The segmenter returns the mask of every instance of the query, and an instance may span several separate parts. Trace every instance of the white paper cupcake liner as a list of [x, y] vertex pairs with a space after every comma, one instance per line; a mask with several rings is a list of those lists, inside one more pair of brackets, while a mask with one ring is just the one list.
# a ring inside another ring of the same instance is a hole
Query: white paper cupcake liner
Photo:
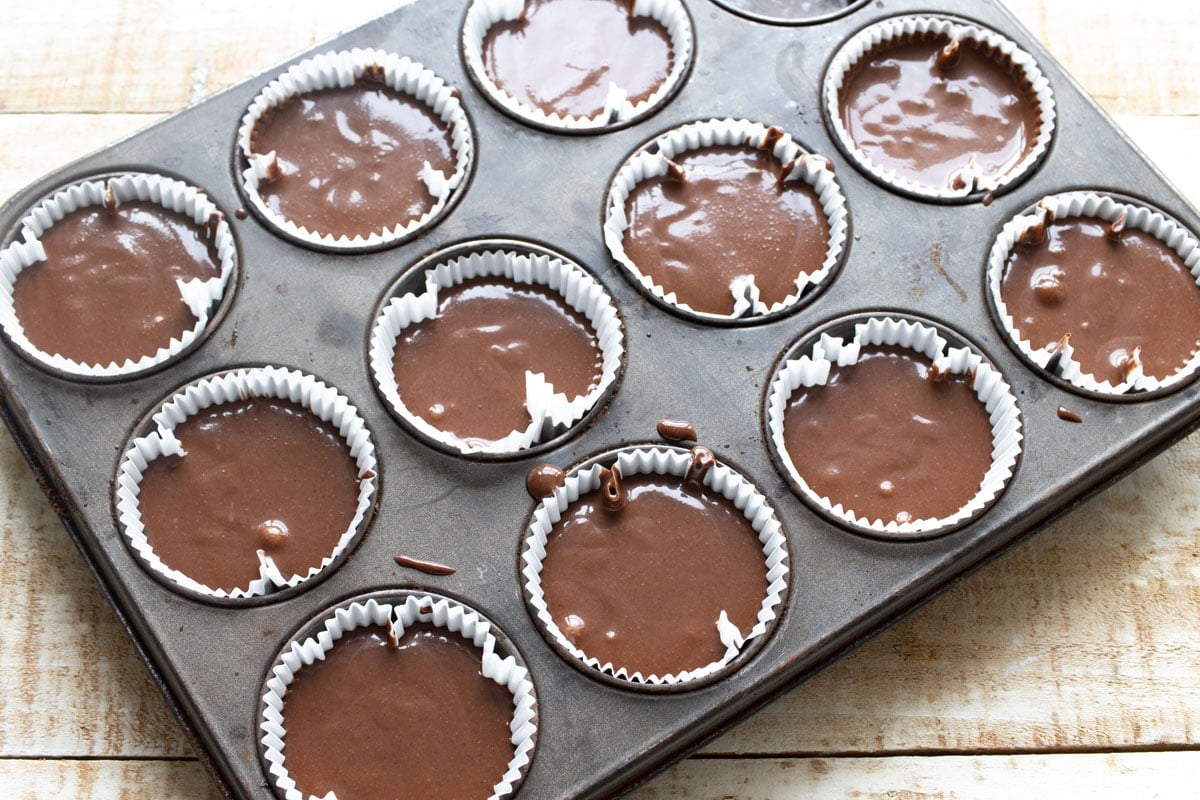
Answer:
[[1178, 255], [1200, 286], [1200, 244], [1195, 235], [1159, 211], [1144, 205], [1093, 192], [1079, 191], [1049, 196], [1038, 201], [1032, 213], [1017, 215], [1005, 224], [992, 246], [987, 263], [987, 284], [1002, 329], [1025, 358], [1047, 372], [1085, 391], [1102, 396], [1129, 396], [1168, 389], [1190, 379], [1200, 368], [1200, 349], [1181, 368], [1165, 379], [1146, 375], [1139, 364], [1131, 369], [1125, 381], [1115, 384], [1108, 380], [1100, 381], [1082, 369], [1073, 357], [1073, 348], [1069, 342], [1064, 347], [1050, 346], [1036, 347], [1022, 335], [1002, 299], [1001, 286], [1008, 257], [1023, 234], [1038, 224], [1073, 218], [1086, 217], [1113, 223], [1124, 213], [1126, 227], [1140, 230], [1157, 238]]
[[371, 599], [337, 608], [326, 618], [320, 631], [302, 640], [294, 640], [281, 652], [266, 681], [260, 723], [262, 754], [271, 783], [284, 800], [330, 800], [301, 792], [288, 772], [286, 758], [286, 729], [284, 723], [284, 706], [288, 689], [298, 672], [325, 657], [343, 635], [361, 627], [386, 626], [396, 638], [402, 637], [407, 627], [416, 623], [426, 623], [454, 632], [480, 650], [483, 676], [508, 690], [513, 696], [514, 712], [510, 725], [511, 739], [515, 752], [503, 777], [496, 783], [488, 800], [501, 800], [512, 796], [523, 779], [532, 757], [538, 726], [537, 701], [534, 686], [527, 669], [513, 655], [503, 656], [497, 652], [497, 641], [490, 622], [474, 610], [447, 598], [415, 594], [401, 595], [393, 602]]
[[[350, 547], [364, 526], [377, 496], [377, 461], [374, 443], [357, 408], [338, 391], [308, 374], [271, 366], [235, 370], [200, 379], [173, 393], [152, 417], [153, 428], [131, 440], [121, 460], [115, 484], [115, 506], [121, 531], [136, 555], [149, 570], [185, 592], [207, 598], [237, 600], [260, 597], [295, 587], [326, 569]], [[283, 575], [270, 556], [258, 550], [260, 577], [245, 586], [231, 589], [210, 587], [163, 563], [146, 538], [140, 508], [140, 483], [149, 464], [164, 455], [187, 456], [174, 431], [177, 425], [205, 408], [255, 397], [268, 397], [288, 400], [309, 409], [321, 420], [336, 427], [346, 443], [357, 468], [359, 487], [355, 514], [329, 554], [304, 574]]]
[[[829, 333], [822, 334], [809, 353], [783, 362], [772, 379], [767, 402], [767, 431], [773, 452], [802, 498], [849, 526], [873, 534], [895, 538], [920, 538], [945, 532], [979, 515], [1002, 493], [1013, 474], [1022, 446], [1021, 418], [1014, 393], [999, 372], [969, 347], [952, 347], [936, 328], [914, 321], [887, 316], [870, 318], [854, 325], [854, 336], [849, 341]], [[833, 366], [845, 367], [857, 363], [863, 346], [895, 346], [910, 349], [929, 358], [937, 371], [973, 377], [972, 388], [987, 411], [992, 428], [991, 463], [972, 499], [949, 516], [900, 522], [866, 518], [814, 491], [793, 464], [784, 442], [784, 419], [791, 396], [797, 388], [825, 385]]]
[[[694, 669], [662, 675], [631, 672], [624, 666], [598, 660], [574, 645], [555, 623], [545, 601], [541, 575], [548, 540], [554, 525], [580, 497], [599, 489], [602, 463], [567, 473], [564, 484], [539, 503], [532, 516], [522, 548], [521, 569], [528, 604], [543, 631], [561, 651], [595, 671], [635, 686], [687, 688], [687, 684], [716, 676], [730, 667], [751, 643], [766, 636], [782, 611], [781, 604], [788, 585], [789, 569], [786, 540], [775, 512], [761, 492], [739, 473], [718, 461], [703, 477], [704, 486], [731, 501], [749, 520], [762, 546], [768, 586], [753, 627], [749, 632], [741, 632], [723, 613], [715, 625], [726, 652], [720, 659]], [[670, 447], [635, 447], [619, 451], [613, 461], [623, 477], [647, 474], [686, 476], [692, 463], [691, 451]]]
[[[980, 193], [998, 193], [1011, 185], [1034, 167], [1047, 152], [1055, 131], [1056, 109], [1051, 86], [1032, 56], [1006, 37], [981, 25], [951, 19], [920, 16], [905, 16], [883, 20], [866, 27], [852, 37], [834, 54], [826, 73], [823, 88], [823, 100], [826, 114], [837, 140], [846, 153], [860, 169], [884, 183], [917, 197], [939, 200], [959, 200]], [[1015, 165], [1002, 174], [990, 177], [964, 166], [958, 173], [959, 188], [933, 186], [921, 183], [899, 174], [893, 169], [875, 162], [859, 149], [843, 122], [839, 97], [846, 78], [859, 61], [886, 43], [928, 35], [946, 36], [955, 39], [977, 42], [1009, 61], [1023, 73], [1031, 94], [1041, 112], [1041, 125], [1032, 147]]]
[[[348, 51], [328, 52], [298, 62], [269, 84], [251, 103], [242, 119], [237, 140], [242, 159], [247, 166], [242, 173], [244, 192], [249, 203], [270, 225], [292, 238], [320, 248], [346, 252], [368, 250], [397, 244], [435, 223], [442, 215], [468, 175], [474, 154], [474, 142], [470, 124], [460, 101], [460, 91], [417, 62], [385, 51], [356, 48]], [[321, 90], [351, 87], [367, 73], [378, 74], [384, 85], [426, 104], [438, 118], [447, 125], [455, 158], [455, 170], [450, 176], [424, 162], [419, 174], [435, 201], [430, 210], [415, 220], [400, 220], [391, 228], [364, 236], [357, 234], [352, 237], [309, 229], [269, 209], [259, 193], [260, 184], [275, 170], [275, 152], [256, 153], [251, 150], [251, 138], [255, 126], [265, 113], [298, 95]]]
[[[373, 380], [392, 411], [426, 438], [464, 454], [504, 455], [518, 453], [565, 431], [584, 417], [602, 398], [618, 378], [624, 351], [624, 333], [614, 302], [601, 284], [580, 266], [562, 256], [546, 252], [524, 251], [519, 242], [513, 250], [500, 245], [439, 261], [434, 258], [436, 265], [425, 271], [425, 291], [391, 298], [384, 306], [373, 327], [369, 347], [369, 362]], [[502, 277], [520, 284], [542, 285], [557, 293], [568, 307], [583, 315], [590, 322], [602, 353], [601, 378], [587, 394], [572, 398], [555, 391], [542, 374], [526, 371], [526, 407], [532, 419], [528, 427], [492, 441], [469, 440], [437, 428], [410, 410], [401, 398], [392, 365], [397, 340], [408, 326], [437, 316], [439, 291], [477, 278]]]
[[[238, 254], [231, 230], [223, 214], [200, 189], [161, 175], [142, 173], [128, 173], [111, 177], [86, 180], [65, 187], [37, 204], [20, 220], [21, 238], [0, 252], [0, 327], [13, 345], [38, 364], [69, 377], [104, 380], [127, 378], [153, 369], [183, 354], [202, 336], [221, 302], [237, 268]], [[59, 354], [43, 351], [29, 340], [14, 308], [14, 286], [21, 272], [47, 258], [40, 239], [47, 230], [70, 214], [82, 208], [104, 205], [110, 191], [117, 204], [135, 202], [155, 203], [170, 211], [182, 214], [210, 233], [219, 262], [219, 275], [210, 279], [176, 280], [181, 297], [196, 318], [195, 324], [152, 353], [131, 355], [121, 363], [93, 364], [80, 362]]]
[[469, 74], [489, 99], [509, 114], [538, 126], [583, 132], [594, 132], [632, 122], [649, 114], [668, 100], [681, 84], [690, 65], [694, 48], [694, 36], [691, 21], [681, 0], [634, 0], [632, 14], [656, 20], [666, 28], [672, 44], [673, 60], [672, 66], [662, 85], [646, 99], [637, 103], [630, 102], [625, 89], [610, 82], [604, 110], [591, 117], [578, 117], [571, 115], [547, 114], [539, 108], [519, 102], [495, 83], [489, 76], [483, 63], [482, 48], [487, 31], [496, 23], [516, 21], [524, 11], [525, 0], [473, 0], [464, 21], [461, 40], [463, 55]]
[[[848, 211], [845, 197], [826, 158], [806, 152], [786, 132], [746, 120], [723, 119], [691, 123], [666, 132], [639, 147], [618, 170], [609, 188], [603, 232], [606, 244], [612, 256], [635, 284], [654, 297], [698, 319], [708, 321], [748, 320], [782, 312], [796, 305], [808, 293], [828, 280], [838, 265], [845, 249], [848, 229]], [[669, 161], [685, 152], [717, 146], [762, 148], [765, 144], [786, 170], [785, 180], [801, 180], [815, 191], [829, 224], [829, 241], [822, 266], [816, 272], [799, 274], [795, 280], [796, 290], [781, 301], [768, 306], [762, 300], [752, 278], [732, 288], [735, 309], [727, 315], [695, 310], [656, 283], [654, 277], [643, 272], [626, 253], [624, 239], [629, 226], [625, 203], [634, 189], [641, 182], [668, 174]]]

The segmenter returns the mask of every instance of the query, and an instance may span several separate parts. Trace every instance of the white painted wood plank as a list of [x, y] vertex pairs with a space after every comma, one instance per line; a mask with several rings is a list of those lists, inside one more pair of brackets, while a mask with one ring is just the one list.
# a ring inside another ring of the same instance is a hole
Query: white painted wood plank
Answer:
[[[1015, 797], [1037, 798], [1087, 798], [1091, 800], [1179, 800], [1194, 796], [1195, 775], [1200, 768], [1200, 754], [1193, 752], [1121, 754], [1069, 754], [1010, 756], [942, 756], [936, 757], [689, 760], [629, 795], [629, 800], [844, 800], [1011, 800]], [[194, 762], [154, 761], [37, 761], [0, 759], [0, 797], [20, 800], [219, 800], [201, 768]]]

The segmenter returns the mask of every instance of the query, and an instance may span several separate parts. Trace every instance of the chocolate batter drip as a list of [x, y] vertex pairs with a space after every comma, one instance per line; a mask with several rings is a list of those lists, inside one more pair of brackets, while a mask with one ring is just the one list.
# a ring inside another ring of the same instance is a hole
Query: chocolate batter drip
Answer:
[[1041, 117], [1036, 98], [1023, 73], [1003, 56], [970, 39], [951, 41], [947, 36], [931, 36], [885, 43], [864, 55], [848, 74], [840, 94], [841, 116], [853, 142], [871, 161], [922, 185], [948, 188], [973, 156], [976, 160], [972, 172], [991, 179], [1011, 171], [1033, 147], [1040, 132]]
[[547, 464], [541, 464], [532, 468], [527, 474], [525, 483], [528, 493], [536, 500], [541, 500], [553, 494], [555, 490], [565, 484], [565, 472], [555, 465]]
[[431, 798], [486, 798], [504, 774], [514, 753], [509, 727], [513, 712], [512, 694], [481, 674], [482, 652], [446, 629], [414, 623], [396, 640], [387, 627], [358, 628], [338, 639], [325, 658], [299, 670], [284, 699], [285, 765], [303, 795], [321, 797], [330, 792], [352, 800], [394, 800], [397, 796]]
[[610, 511], [620, 511], [626, 506], [627, 500], [621, 485], [621, 474], [619, 468], [615, 465], [610, 468], [601, 468], [600, 473], [600, 495], [605, 508]]
[[785, 450], [800, 475], [815, 492], [867, 519], [902, 522], [950, 516], [974, 497], [991, 462], [992, 436], [987, 410], [972, 389], [970, 376], [948, 374], [931, 381], [931, 363], [923, 355], [901, 347], [864, 347], [856, 365], [832, 368], [827, 385], [796, 389], [784, 417]]
[[759, 148], [769, 153], [773, 151], [786, 134], [782, 129], [776, 126], [770, 126], [767, 130], [762, 142]]
[[1047, 224], [1042, 244], [1016, 244], [1006, 263], [999, 292], [1019, 334], [1038, 349], [1059, 341], [1065, 331], [1070, 331], [1074, 358], [1083, 371], [1102, 381], [1118, 383], [1127, 379], [1134, 351], [1140, 348], [1139, 362], [1147, 375], [1164, 379], [1183, 367], [1200, 346], [1200, 288], [1176, 252], [1148, 232], [1122, 226], [1114, 240], [1111, 233], [1115, 223], [1080, 216]]
[[420, 560], [402, 555], [398, 555], [394, 557], [395, 563], [401, 566], [408, 567], [428, 574], [442, 576], [454, 574], [456, 570], [452, 567], [442, 564], [434, 562]]
[[213, 406], [190, 417], [174, 428], [187, 456], [163, 456], [150, 463], [141, 482], [140, 507], [147, 540], [165, 564], [210, 587], [229, 590], [244, 587], [259, 576], [258, 550], [271, 557], [285, 577], [306, 574], [330, 555], [353, 519], [358, 499], [357, 467], [337, 429], [301, 406], [274, 398], [258, 398]]
[[1057, 416], [1063, 420], [1076, 423], [1080, 423], [1083, 421], [1081, 416], [1076, 412], [1064, 406], [1060, 405], [1057, 409]]
[[1127, 218], [1127, 209], [1122, 209], [1118, 217], [1108, 226], [1107, 235], [1110, 240], [1119, 241], [1122, 233], [1125, 229]]
[[657, 423], [656, 430], [661, 437], [672, 442], [695, 441], [698, 435], [694, 427], [688, 422], [679, 420], [663, 419]]
[[540, 109], [547, 114], [590, 118], [603, 111], [611, 82], [624, 90], [633, 104], [646, 100], [663, 85], [671, 71], [674, 57], [670, 36], [664, 25], [651, 18], [631, 16], [629, 0], [526, 0], [523, 13], [517, 21], [496, 23], [486, 32], [481, 49], [486, 74], [499, 88], [524, 105]]
[[684, 481], [693, 490], [702, 487], [704, 479], [707, 474], [716, 463], [715, 455], [709, 448], [698, 445], [693, 447], [690, 452], [691, 460]]
[[1035, 245], [1041, 244], [1045, 241], [1046, 229], [1047, 225], [1053, 221], [1053, 214], [1048, 208], [1038, 205], [1036, 213], [1036, 218], [1035, 222], [1025, 229], [1018, 238], [1018, 242], [1022, 244]]
[[961, 40], [957, 38], [951, 38], [943, 48], [938, 53], [935, 60], [935, 66], [943, 72], [947, 72], [958, 63], [961, 55]]
[[41, 238], [47, 258], [20, 272], [14, 286], [14, 311], [31, 343], [46, 353], [56, 353], [82, 363], [104, 365], [153, 354], [196, 324], [196, 317], [184, 302], [176, 280], [209, 279], [219, 276], [220, 266], [211, 230], [155, 203], [129, 202], [119, 204], [109, 188], [105, 205], [80, 208], [46, 230]]

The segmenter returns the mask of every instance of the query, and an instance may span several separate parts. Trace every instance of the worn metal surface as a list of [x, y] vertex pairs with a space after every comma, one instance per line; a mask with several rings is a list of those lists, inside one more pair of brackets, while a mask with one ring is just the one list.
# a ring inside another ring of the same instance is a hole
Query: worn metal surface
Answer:
[[[1200, 415], [1195, 384], [1151, 402], [1114, 403], [1078, 397], [1029, 372], [988, 318], [982, 268], [992, 236], [1004, 221], [1045, 193], [1095, 186], [1144, 197], [1197, 230], [1200, 219], [1003, 9], [975, 3], [968, 12], [1033, 51], [1056, 91], [1059, 128], [1048, 158], [1031, 178], [990, 205], [947, 206], [917, 202], [886, 191], [852, 168], [832, 144], [818, 106], [824, 64], [840, 42], [870, 21], [907, 10], [961, 12], [953, 3], [882, 0], [826, 24], [785, 29], [752, 23], [703, 0], [689, 0], [697, 37], [696, 65], [678, 97], [658, 114], [627, 129], [594, 138], [545, 134], [508, 119], [481, 97], [463, 72], [456, 45], [462, 5], [422, 0], [317, 49], [371, 45], [411, 56], [460, 87], [478, 134], [478, 168], [460, 205], [432, 232], [397, 249], [359, 256], [321, 254], [291, 245], [250, 220], [232, 222], [241, 252], [244, 279], [228, 315], [196, 353], [156, 374], [105, 387], [69, 382], [37, 370], [5, 346], [0, 351], [8, 424], [46, 478], [81, 548], [229, 792], [238, 798], [270, 798], [257, 756], [256, 711], [261, 680], [286, 635], [319, 609], [347, 596], [393, 587], [426, 589], [459, 597], [499, 623], [525, 656], [539, 688], [541, 727], [538, 750], [521, 798], [598, 797], [626, 788], [922, 602], [950, 581], [1185, 433]], [[528, 467], [546, 459], [566, 468], [591, 454], [650, 437], [663, 416], [693, 421], [703, 442], [758, 485], [773, 501], [789, 539], [793, 570], [787, 610], [771, 641], [734, 677], [694, 692], [659, 697], [605, 686], [563, 663], [534, 628], [520, 598], [516, 550], [531, 504], [522, 484]], [[119, 537], [109, 504], [118, 454], [136, 421], [173, 387], [198, 375], [245, 363], [272, 363], [311, 370], [355, 401], [376, 434], [383, 474], [381, 509], [360, 548], [329, 579], [283, 602], [246, 609], [219, 608], [174, 595], [139, 567]], [[933, 318], [967, 334], [1006, 375], [1023, 407], [1025, 455], [1008, 491], [975, 525], [926, 542], [884, 542], [853, 535], [815, 515], [793, 494], [771, 462], [761, 432], [762, 397], [774, 361], [797, 337], [835, 316], [889, 308]], [[395, 276], [432, 249], [465, 238], [510, 236], [541, 241], [591, 268], [614, 296], [627, 325], [627, 373], [609, 408], [584, 433], [539, 456], [505, 463], [468, 462], [421, 445], [394, 423], [371, 388], [362, 354], [374, 306]], [[852, 238], [845, 266], [825, 293], [794, 315], [750, 328], [705, 327], [664, 312], [622, 279], [603, 248], [599, 224], [608, 178], [627, 154], [650, 136], [684, 121], [737, 115], [785, 128], [805, 147], [831, 157], [851, 208]], [[77, 177], [127, 168], [167, 172], [202, 186], [228, 215], [241, 205], [232, 164], [237, 125], [246, 104], [287, 62], [38, 182], [0, 209], [0, 230], [7, 230], [38, 196]], [[455, 575], [438, 577], [398, 570], [391, 558], [398, 553], [454, 565]], [[1085, 415], [1085, 427], [1062, 422], [1053, 412], [1061, 402]]]

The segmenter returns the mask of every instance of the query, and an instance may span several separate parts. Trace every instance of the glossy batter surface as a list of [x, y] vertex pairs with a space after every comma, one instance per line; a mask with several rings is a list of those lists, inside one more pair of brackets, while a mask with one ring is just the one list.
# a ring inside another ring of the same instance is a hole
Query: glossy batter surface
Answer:
[[974, 497], [991, 462], [992, 436], [988, 413], [971, 387], [971, 377], [945, 373], [933, 379], [929, 359], [906, 348], [865, 347], [857, 364], [832, 368], [827, 384], [793, 391], [784, 419], [784, 440], [787, 454], [804, 480], [817, 493], [869, 520], [908, 522], [950, 516]]
[[321, 90], [295, 96], [263, 116], [254, 128], [251, 141], [253, 153], [275, 152], [281, 176], [261, 183], [258, 189], [266, 205], [281, 216], [312, 231], [331, 235], [366, 236], [418, 219], [432, 208], [435, 202], [420, 174], [425, 162], [450, 177], [456, 166], [448, 128], [423, 102], [366, 77], [349, 87]]
[[529, 426], [531, 419], [526, 408], [526, 371], [543, 374], [554, 389], [572, 399], [585, 393], [600, 380], [602, 354], [595, 334], [587, 319], [567, 306], [558, 294], [537, 284], [521, 284], [498, 278], [471, 280], [439, 292], [437, 317], [408, 326], [397, 340], [392, 364], [400, 396], [409, 410], [436, 427], [468, 440], [493, 441]]
[[46, 353], [59, 354], [82, 363], [103, 365], [151, 355], [196, 325], [196, 318], [183, 299], [176, 280], [209, 279], [219, 276], [220, 264], [213, 242], [193, 220], [152, 203], [120, 203], [112, 212], [102, 206], [85, 207], [69, 214], [44, 232], [41, 240], [48, 258], [20, 272], [14, 285], [14, 310], [31, 343]]
[[840, 94], [842, 119], [854, 143], [873, 163], [918, 183], [937, 188], [951, 187], [954, 172], [967, 166], [972, 157], [983, 176], [994, 177], [1007, 173], [1032, 149], [1040, 128], [1040, 115], [1032, 91], [1023, 84], [1020, 72], [1012, 65], [993, 57], [971, 40], [963, 40], [956, 60], [946, 68], [937, 66], [938, 54], [949, 40], [944, 37], [886, 44], [864, 56], [847, 77]]
[[210, 587], [228, 590], [246, 586], [259, 575], [258, 549], [271, 557], [285, 577], [304, 575], [331, 553], [353, 518], [357, 504], [358, 482], [356, 465], [338, 430], [302, 406], [272, 398], [259, 398], [213, 406], [190, 417], [174, 428], [186, 456], [163, 456], [150, 463], [142, 480], [139, 502], [147, 540], [165, 564]]
[[485, 800], [502, 778], [515, 752], [508, 727], [513, 715], [512, 694], [481, 674], [482, 651], [445, 629], [419, 623], [409, 626], [394, 648], [389, 641], [387, 628], [358, 628], [339, 639], [325, 658], [299, 670], [283, 701], [285, 766], [305, 796], [323, 797], [332, 790], [340, 800], [391, 800], [408, 797], [453, 800]]
[[698, 668], [720, 659], [725, 653], [716, 624], [722, 610], [744, 635], [754, 626], [767, 589], [765, 556], [750, 522], [725, 497], [672, 475], [637, 475], [620, 480], [628, 502], [618, 511], [607, 508], [599, 490], [584, 496], [566, 510], [550, 534], [541, 577], [548, 609], [561, 631], [588, 656], [646, 674], [665, 674]]
[[1093, 218], [1075, 218], [1047, 224], [1045, 240], [1037, 244], [1018, 244], [1009, 256], [1001, 284], [1001, 296], [1020, 334], [1037, 349], [1057, 342], [1070, 332], [1074, 358], [1085, 372], [1114, 384], [1124, 381], [1128, 361], [1138, 346], [1145, 374], [1164, 379], [1184, 366], [1200, 346], [1200, 288], [1176, 252], [1152, 235], [1127, 227], [1114, 239], [1108, 235], [1109, 223]]
[[731, 288], [737, 279], [753, 276], [761, 301], [769, 306], [797, 293], [797, 277], [819, 271], [826, 257], [830, 233], [829, 224], [815, 191], [803, 181], [780, 182], [783, 166], [770, 152], [747, 147], [714, 147], [681, 153], [675, 161], [683, 170], [683, 181], [670, 175], [644, 181], [635, 186], [625, 205], [630, 225], [624, 240], [625, 252], [642, 273], [696, 311], [718, 314], [732, 313], [735, 300]]
[[664, 83], [672, 67], [674, 55], [668, 30], [655, 19], [629, 14], [630, 3], [623, 0], [527, 0], [522, 20], [497, 23], [486, 34], [482, 45], [485, 70], [493, 82], [520, 103], [562, 116], [591, 117], [603, 111], [611, 83], [625, 90], [631, 103], [644, 101]]

